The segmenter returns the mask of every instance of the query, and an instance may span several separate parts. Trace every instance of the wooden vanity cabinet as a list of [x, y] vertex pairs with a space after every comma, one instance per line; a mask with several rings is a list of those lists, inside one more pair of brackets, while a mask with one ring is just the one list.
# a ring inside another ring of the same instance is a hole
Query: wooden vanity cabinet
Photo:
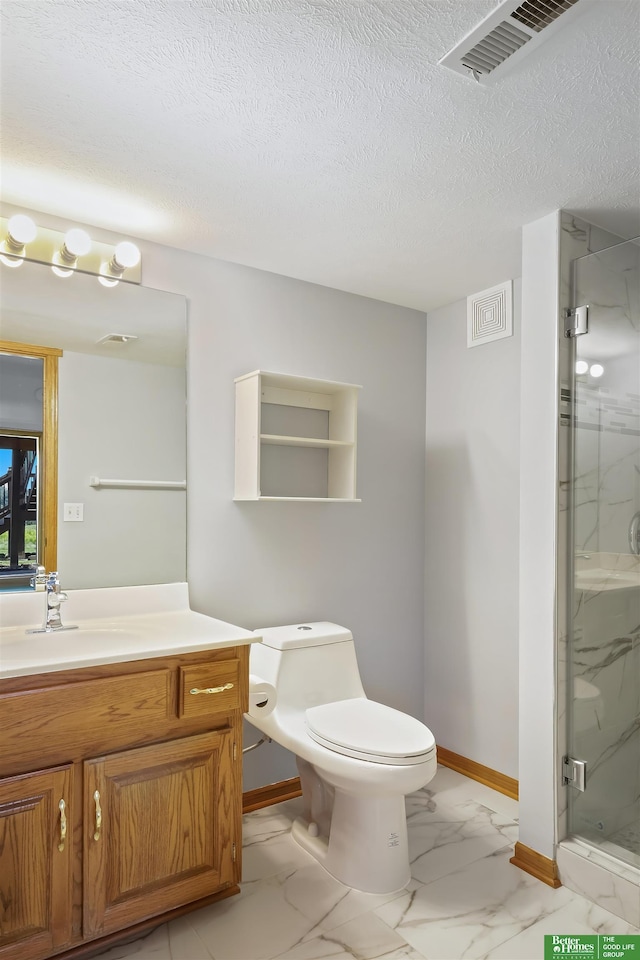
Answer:
[[248, 701], [248, 646], [5, 680], [0, 680], [0, 960], [28, 960], [89, 955], [188, 910], [237, 893], [241, 872], [241, 750], [242, 716]]
[[228, 826], [232, 819], [232, 800], [229, 789], [232, 778], [232, 730], [226, 729], [93, 759], [84, 764], [84, 886], [83, 935], [96, 936], [119, 930], [146, 916], [167, 911], [178, 904], [198, 900], [235, 881], [233, 838]]
[[11, 956], [12, 960], [26, 960], [33, 957], [48, 957], [71, 941], [71, 910], [72, 881], [70, 811], [68, 806], [72, 793], [73, 766], [69, 764], [61, 767], [0, 780], [0, 944], [7, 944], [1, 955]]

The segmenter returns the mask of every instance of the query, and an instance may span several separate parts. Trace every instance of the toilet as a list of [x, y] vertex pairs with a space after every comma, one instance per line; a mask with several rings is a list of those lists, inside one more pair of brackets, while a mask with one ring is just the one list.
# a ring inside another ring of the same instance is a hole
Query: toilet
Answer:
[[295, 754], [303, 793], [304, 813], [293, 824], [292, 837], [333, 876], [347, 886], [375, 894], [394, 892], [406, 886], [410, 877], [404, 797], [432, 780], [437, 768], [435, 740], [430, 730], [415, 718], [367, 698], [360, 679], [353, 637], [348, 629], [328, 621], [255, 630], [263, 642], [251, 644], [250, 669], [254, 682], [271, 684], [276, 693], [272, 703], [253, 696], [247, 720], [259, 730]]

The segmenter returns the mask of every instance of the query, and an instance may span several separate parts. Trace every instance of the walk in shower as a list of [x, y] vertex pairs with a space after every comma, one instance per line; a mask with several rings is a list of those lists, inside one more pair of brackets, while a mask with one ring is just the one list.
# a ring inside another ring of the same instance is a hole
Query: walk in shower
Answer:
[[[571, 485], [569, 504], [568, 649], [567, 753], [570, 759], [563, 772], [573, 779], [568, 791], [568, 836], [580, 839], [630, 868], [640, 867], [640, 242], [632, 239], [573, 261], [572, 296], [574, 307], [585, 307], [572, 322], [587, 321], [587, 332], [574, 331], [569, 400]], [[584, 790], [576, 788], [582, 771], [586, 770]]]

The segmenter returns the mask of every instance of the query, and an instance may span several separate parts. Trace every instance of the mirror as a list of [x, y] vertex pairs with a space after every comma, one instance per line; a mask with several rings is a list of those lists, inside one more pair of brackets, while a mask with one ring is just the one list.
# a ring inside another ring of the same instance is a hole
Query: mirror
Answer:
[[[95, 277], [78, 272], [67, 278], [58, 277], [44, 264], [25, 261], [17, 270], [2, 266], [2, 298], [0, 302], [0, 336], [15, 345], [0, 357], [2, 363], [23, 364], [1, 380], [2, 435], [35, 438], [42, 446], [41, 461], [57, 425], [57, 494], [48, 514], [57, 514], [57, 567], [65, 589], [184, 581], [186, 575], [186, 299], [179, 295], [123, 282], [107, 289]], [[38, 345], [45, 355], [63, 351], [58, 362], [58, 402], [53, 427], [46, 418], [39, 431], [33, 421], [34, 396], [42, 414], [42, 389], [33, 380], [33, 366], [26, 374], [25, 357], [34, 365], [34, 352], [19, 345]], [[37, 492], [38, 504], [25, 519], [25, 546], [19, 531], [14, 538], [14, 560], [19, 554], [26, 565], [44, 557], [42, 506], [55, 490], [55, 468], [36, 475], [42, 486]], [[19, 447], [21, 456], [33, 466], [33, 444], [11, 441], [6, 447]], [[10, 454], [5, 453], [0, 468], [4, 474]], [[7, 426], [9, 412], [15, 426]], [[32, 529], [37, 515], [37, 533]]]
[[37, 563], [52, 571], [57, 568], [57, 507], [58, 361], [62, 351], [57, 348], [0, 341], [0, 422], [2, 429], [0, 511], [0, 589], [29, 589]]

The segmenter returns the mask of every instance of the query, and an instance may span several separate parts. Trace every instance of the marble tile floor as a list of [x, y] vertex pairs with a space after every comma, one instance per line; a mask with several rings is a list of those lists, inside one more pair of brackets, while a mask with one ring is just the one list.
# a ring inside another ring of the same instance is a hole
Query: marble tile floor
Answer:
[[300, 809], [300, 800], [291, 800], [244, 816], [243, 879], [241, 894], [163, 925], [140, 940], [102, 953], [102, 960], [351, 960], [467, 960], [543, 960], [544, 934], [622, 934], [640, 932], [611, 913], [563, 887], [553, 890], [508, 863], [518, 834], [517, 803], [484, 786], [442, 767], [428, 787], [406, 798], [412, 878], [406, 890], [382, 897], [349, 889], [329, 876], [289, 835], [291, 822]]

